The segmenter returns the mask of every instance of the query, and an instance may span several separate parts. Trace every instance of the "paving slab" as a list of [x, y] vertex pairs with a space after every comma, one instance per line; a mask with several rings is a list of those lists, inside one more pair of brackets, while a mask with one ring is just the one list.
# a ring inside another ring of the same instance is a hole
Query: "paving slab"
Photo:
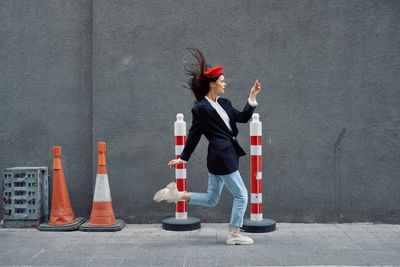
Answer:
[[22, 229], [10, 228], [0, 229], [0, 266], [250, 266], [388, 266], [400, 266], [400, 225], [370, 224], [311, 224], [277, 223], [277, 230], [269, 233], [244, 233], [255, 240], [255, 245], [245, 246], [229, 246], [224, 243], [228, 232], [228, 224], [213, 224], [203, 223], [199, 230], [183, 232], [166, 231], [161, 228], [161, 224], [128, 224], [122, 231], [116, 232], [41, 232], [35, 229]]

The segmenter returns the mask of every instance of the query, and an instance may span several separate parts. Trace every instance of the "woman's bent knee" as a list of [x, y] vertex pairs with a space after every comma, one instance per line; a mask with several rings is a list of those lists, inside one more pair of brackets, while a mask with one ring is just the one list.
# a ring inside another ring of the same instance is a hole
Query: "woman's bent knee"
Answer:
[[214, 197], [209, 195], [208, 200], [209, 206], [211, 207], [215, 207], [217, 204], [219, 200], [219, 199], [218, 197]]
[[248, 193], [247, 189], [245, 189], [241, 190], [236, 196], [235, 194], [235, 198], [237, 198], [237, 199], [246, 203], [248, 202]]

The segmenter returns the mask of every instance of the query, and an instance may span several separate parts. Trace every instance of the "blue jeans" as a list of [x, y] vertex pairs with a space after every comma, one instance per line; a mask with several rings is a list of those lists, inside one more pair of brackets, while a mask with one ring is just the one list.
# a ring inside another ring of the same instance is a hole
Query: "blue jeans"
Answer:
[[240, 175], [239, 170], [234, 172], [226, 175], [216, 175], [209, 173], [209, 178], [208, 185], [207, 194], [203, 193], [194, 193], [190, 192], [190, 199], [188, 202], [189, 205], [198, 205], [208, 207], [215, 207], [219, 200], [221, 192], [225, 183], [226, 187], [230, 191], [234, 198], [233, 206], [231, 216], [230, 224], [237, 227], [242, 227], [243, 223], [243, 219], [246, 209], [248, 201], [248, 192], [244, 184]]

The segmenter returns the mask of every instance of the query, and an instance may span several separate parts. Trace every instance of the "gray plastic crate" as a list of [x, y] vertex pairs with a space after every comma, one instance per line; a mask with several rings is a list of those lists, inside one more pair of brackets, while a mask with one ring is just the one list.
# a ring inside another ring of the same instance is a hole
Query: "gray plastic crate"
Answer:
[[16, 167], [4, 169], [2, 174], [3, 180], [3, 204], [4, 226], [7, 227], [35, 227], [41, 223], [44, 219], [48, 217], [49, 211], [48, 182], [48, 167]]

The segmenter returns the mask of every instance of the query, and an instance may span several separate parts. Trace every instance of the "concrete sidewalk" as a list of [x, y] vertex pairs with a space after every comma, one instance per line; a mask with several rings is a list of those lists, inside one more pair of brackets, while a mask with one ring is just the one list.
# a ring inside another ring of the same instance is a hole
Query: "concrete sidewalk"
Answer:
[[255, 245], [245, 246], [229, 246], [224, 244], [227, 233], [228, 224], [203, 224], [200, 230], [188, 232], [176, 232], [164, 231], [159, 224], [137, 225], [131, 224], [126, 226], [122, 231], [113, 233], [61, 232], [41, 232], [35, 229], [0, 229], [0, 266], [167, 266], [319, 266], [323, 265], [372, 266], [400, 266], [400, 225], [375, 224], [315, 224], [277, 223], [277, 230], [271, 233], [259, 234], [247, 234], [255, 240]]

